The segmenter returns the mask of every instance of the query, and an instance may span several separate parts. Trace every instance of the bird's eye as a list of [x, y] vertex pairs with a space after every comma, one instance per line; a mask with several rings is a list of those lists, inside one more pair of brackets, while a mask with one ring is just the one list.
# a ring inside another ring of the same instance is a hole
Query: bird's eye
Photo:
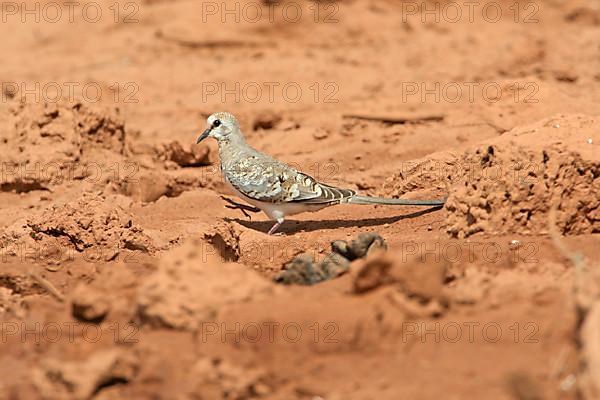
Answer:
[[221, 121], [217, 119], [217, 121], [216, 119], [213, 123], [213, 127], [219, 127], [221, 125]]

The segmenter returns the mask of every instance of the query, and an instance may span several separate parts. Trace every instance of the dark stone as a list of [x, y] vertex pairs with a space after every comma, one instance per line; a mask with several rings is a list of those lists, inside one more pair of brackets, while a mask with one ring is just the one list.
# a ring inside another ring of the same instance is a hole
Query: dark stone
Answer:
[[319, 264], [315, 264], [313, 256], [307, 253], [303, 253], [298, 255], [284, 266], [284, 270], [277, 275], [274, 279], [275, 282], [288, 285], [290, 284], [311, 285], [325, 280], [325, 278]]
[[337, 253], [332, 252], [327, 255], [321, 263], [320, 266], [323, 272], [327, 279], [332, 279], [344, 274], [348, 271], [350, 267], [350, 263], [348, 259]]
[[343, 240], [337, 240], [331, 243], [332, 252], [326, 255], [320, 263], [316, 263], [313, 256], [307, 253], [303, 253], [298, 255], [284, 266], [283, 270], [274, 278], [275, 282], [283, 284], [289, 284], [312, 285], [327, 280], [335, 278], [349, 271], [351, 261], [364, 257], [379, 249], [387, 250], [387, 245], [382, 237], [376, 233], [365, 233], [360, 235], [349, 243]]

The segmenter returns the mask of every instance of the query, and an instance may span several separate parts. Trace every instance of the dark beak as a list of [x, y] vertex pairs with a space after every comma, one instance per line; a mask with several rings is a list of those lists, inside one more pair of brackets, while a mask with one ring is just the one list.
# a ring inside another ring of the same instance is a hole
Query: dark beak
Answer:
[[202, 141], [208, 137], [212, 129], [212, 127], [209, 127], [199, 136], [196, 142], [196, 144], [198, 144]]

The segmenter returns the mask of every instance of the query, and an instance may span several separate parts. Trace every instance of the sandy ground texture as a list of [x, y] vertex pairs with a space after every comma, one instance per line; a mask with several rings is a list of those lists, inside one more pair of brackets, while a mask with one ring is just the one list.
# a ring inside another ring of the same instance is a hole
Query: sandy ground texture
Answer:
[[[600, 391], [600, 7], [599, 1], [498, 1], [466, 2], [250, 0], [220, 2], [177, 0], [54, 2], [2, 2], [0, 137], [0, 399], [299, 399], [599, 399]], [[237, 116], [250, 144], [330, 184], [351, 188], [368, 195], [422, 199], [449, 197], [443, 209], [348, 205], [290, 217], [277, 237], [265, 235], [271, 224], [263, 214], [244, 214], [221, 197], [231, 198], [220, 175], [216, 143], [210, 140], [194, 146], [209, 114], [226, 110]]]

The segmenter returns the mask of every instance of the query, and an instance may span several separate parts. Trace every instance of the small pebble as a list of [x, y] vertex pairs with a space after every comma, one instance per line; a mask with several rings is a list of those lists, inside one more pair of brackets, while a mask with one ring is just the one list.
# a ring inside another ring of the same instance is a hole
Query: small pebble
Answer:
[[511, 240], [509, 244], [511, 248], [517, 248], [521, 246], [521, 242], [518, 240], [515, 239]]
[[313, 137], [318, 140], [321, 140], [326, 138], [329, 136], [329, 132], [327, 130], [323, 129], [317, 129], [316, 132], [313, 133]]
[[576, 377], [572, 374], [570, 374], [560, 383], [560, 387], [562, 391], [570, 391], [577, 381]]
[[553, 127], [556, 128], [560, 128], [560, 124], [554, 124]]
[[588, 138], [587, 141], [588, 144], [593, 144], [593, 142], [592, 138]]
[[62, 266], [61, 265], [57, 263], [58, 264], [51, 264], [46, 266], [45, 269], [48, 271], [52, 272], [56, 272], [60, 270]]

